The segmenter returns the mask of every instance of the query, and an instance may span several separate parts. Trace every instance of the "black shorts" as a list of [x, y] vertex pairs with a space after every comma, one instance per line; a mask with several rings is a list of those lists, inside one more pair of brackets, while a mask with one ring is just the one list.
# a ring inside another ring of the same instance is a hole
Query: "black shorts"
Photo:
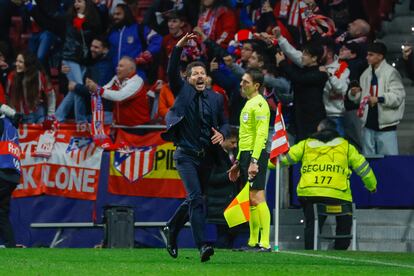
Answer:
[[[269, 153], [264, 149], [263, 149], [259, 158], [258, 161], [259, 170], [258, 173], [253, 180], [253, 182], [250, 187], [251, 189], [258, 190], [264, 190], [266, 185], [266, 175], [269, 157]], [[243, 186], [248, 180], [248, 169], [250, 165], [252, 151], [241, 151], [239, 160], [240, 172], [240, 176]]]

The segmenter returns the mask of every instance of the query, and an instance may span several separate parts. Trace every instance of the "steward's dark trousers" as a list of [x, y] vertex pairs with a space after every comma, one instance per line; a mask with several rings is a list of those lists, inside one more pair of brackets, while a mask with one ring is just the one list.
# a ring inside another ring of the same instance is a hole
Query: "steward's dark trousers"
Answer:
[[[347, 203], [347, 201], [332, 198], [322, 197], [298, 197], [299, 200], [302, 206], [305, 218], [305, 227], [304, 231], [305, 243], [305, 249], [312, 250], [314, 246], [314, 215], [313, 204], [317, 203], [330, 204], [338, 204]], [[336, 216], [336, 235], [348, 235], [351, 233], [352, 223], [352, 215], [346, 215], [344, 216]], [[335, 241], [334, 248], [337, 250], [345, 250], [349, 247], [350, 243], [350, 239], [336, 239]], [[319, 229], [321, 233], [322, 228], [327, 217], [325, 216], [319, 216]]]
[[12, 227], [10, 221], [9, 217], [10, 205], [10, 201], [11, 195], [15, 188], [16, 188], [16, 184], [11, 182], [6, 181], [0, 178], [0, 238], [4, 243], [5, 247], [15, 247], [15, 241]]

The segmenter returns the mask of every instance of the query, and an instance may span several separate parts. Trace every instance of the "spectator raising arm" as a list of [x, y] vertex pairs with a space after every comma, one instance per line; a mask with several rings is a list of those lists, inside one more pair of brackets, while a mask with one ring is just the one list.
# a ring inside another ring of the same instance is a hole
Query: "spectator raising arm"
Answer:
[[273, 33], [278, 41], [278, 45], [279, 45], [282, 51], [286, 56], [288, 58], [295, 64], [300, 67], [303, 67], [302, 62], [302, 52], [296, 49], [289, 43], [287, 39], [282, 36], [281, 33], [280, 27], [276, 27], [273, 29]]

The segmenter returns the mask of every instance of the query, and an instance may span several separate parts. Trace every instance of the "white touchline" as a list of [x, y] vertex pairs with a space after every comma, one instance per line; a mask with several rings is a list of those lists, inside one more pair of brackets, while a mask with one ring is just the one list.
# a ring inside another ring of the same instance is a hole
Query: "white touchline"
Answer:
[[280, 251], [276, 253], [284, 253], [288, 254], [306, 256], [311, 257], [322, 258], [340, 260], [345, 261], [349, 261], [367, 263], [384, 265], [397, 267], [414, 269], [414, 265], [401, 264], [385, 262], [363, 259], [356, 259], [344, 257], [340, 257], [324, 255], [315, 254], [298, 252], [288, 251]]

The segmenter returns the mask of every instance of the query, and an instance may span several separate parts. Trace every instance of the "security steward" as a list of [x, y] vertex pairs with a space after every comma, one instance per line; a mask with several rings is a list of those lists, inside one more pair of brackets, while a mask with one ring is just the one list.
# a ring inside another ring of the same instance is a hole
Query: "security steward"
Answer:
[[189, 40], [197, 39], [196, 34], [187, 34], [177, 42], [172, 52], [167, 71], [171, 89], [176, 99], [173, 106], [166, 115], [167, 131], [162, 134], [162, 138], [167, 141], [173, 141], [177, 147], [174, 156], [175, 165], [184, 184], [187, 194], [186, 199], [167, 224], [164, 230], [167, 240], [167, 250], [171, 257], [178, 258], [177, 236], [180, 230], [184, 225], [188, 217], [191, 224], [191, 228], [195, 243], [200, 251], [200, 262], [207, 262], [214, 253], [213, 247], [206, 243], [204, 235], [205, 221], [205, 206], [202, 191], [202, 185], [205, 184], [211, 163], [210, 150], [222, 143], [229, 130], [227, 119], [224, 115], [223, 97], [207, 87], [207, 73], [206, 66], [201, 62], [196, 61], [189, 64], [186, 70], [186, 80], [181, 79], [179, 65], [181, 53]]
[[[305, 249], [313, 249], [314, 235], [314, 217], [313, 204], [318, 203], [331, 204], [335, 205], [350, 202], [352, 202], [352, 196], [349, 179], [352, 173], [351, 169], [360, 176], [366, 188], [372, 193], [376, 192], [377, 180], [369, 164], [364, 157], [357, 151], [355, 147], [337, 133], [336, 128], [336, 124], [332, 120], [324, 119], [318, 125], [318, 131], [309, 138], [300, 142], [292, 147], [286, 155], [281, 156], [281, 163], [284, 165], [291, 165], [302, 161], [301, 172], [301, 177], [297, 189], [298, 198], [303, 208], [305, 219], [305, 228], [304, 232], [305, 240]], [[352, 221], [352, 215], [336, 216], [337, 225], [336, 230], [336, 235], [348, 235], [351, 233]], [[335, 239], [334, 248], [338, 250], [345, 250], [349, 247], [350, 239]], [[321, 223], [321, 228], [326, 219], [326, 215], [320, 219]]]

